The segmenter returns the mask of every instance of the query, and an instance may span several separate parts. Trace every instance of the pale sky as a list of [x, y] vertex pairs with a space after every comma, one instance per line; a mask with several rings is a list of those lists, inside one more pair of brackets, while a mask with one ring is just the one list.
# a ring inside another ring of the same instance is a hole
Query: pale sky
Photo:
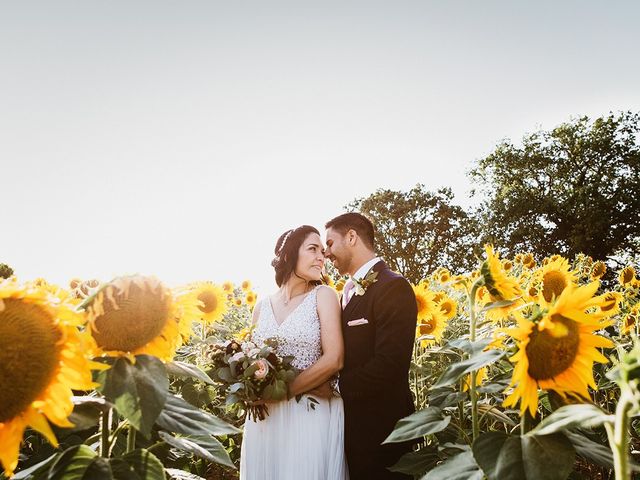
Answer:
[[465, 172], [503, 138], [517, 139], [539, 127], [550, 129], [576, 115], [597, 116], [620, 110], [640, 111], [640, 3], [635, 1], [321, 1], [53, 1], [3, 2], [0, 7], [0, 180], [3, 205], [0, 227], [0, 263], [9, 263], [23, 280], [41, 277], [62, 285], [73, 277], [108, 279], [126, 273], [154, 274], [171, 286], [197, 280], [253, 280], [259, 295], [276, 289], [270, 264], [276, 238], [285, 230], [307, 222], [320, 228], [349, 202], [381, 188], [407, 190], [419, 182], [431, 189], [452, 186], [459, 204], [471, 205]]

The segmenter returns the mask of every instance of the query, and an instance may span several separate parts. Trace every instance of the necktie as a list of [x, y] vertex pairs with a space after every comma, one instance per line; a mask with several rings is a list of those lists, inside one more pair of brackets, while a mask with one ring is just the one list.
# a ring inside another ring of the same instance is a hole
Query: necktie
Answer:
[[354, 282], [350, 279], [345, 283], [343, 290], [342, 305], [343, 309], [345, 308], [350, 299], [350, 293], [354, 286]]

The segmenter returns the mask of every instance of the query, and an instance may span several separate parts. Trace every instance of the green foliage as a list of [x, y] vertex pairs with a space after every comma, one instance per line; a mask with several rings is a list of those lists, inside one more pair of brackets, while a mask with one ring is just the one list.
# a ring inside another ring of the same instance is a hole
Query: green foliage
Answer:
[[[39, 455], [34, 455], [15, 476], [17, 480], [23, 479], [92, 480], [156, 480], [165, 478], [165, 466], [170, 467], [174, 478], [183, 469], [191, 470], [198, 465], [197, 458], [234, 468], [233, 463], [220, 438], [232, 443], [232, 435], [238, 434], [240, 430], [209, 412], [196, 407], [170, 392], [169, 371], [176, 375], [171, 383], [175, 386], [178, 378], [196, 382], [210, 388], [212, 380], [198, 367], [177, 361], [170, 364], [168, 368], [156, 357], [148, 355], [137, 355], [134, 362], [127, 357], [102, 359], [111, 367], [96, 375], [99, 395], [76, 397], [74, 410], [69, 419], [76, 424], [72, 429], [61, 429], [57, 432], [63, 450], [50, 452], [49, 457], [42, 461]], [[142, 433], [144, 437], [136, 438], [136, 432]], [[67, 447], [70, 441], [77, 443]], [[98, 450], [88, 445], [99, 446]]]
[[497, 431], [483, 433], [473, 444], [473, 455], [489, 480], [565, 480], [572, 471], [575, 453], [570, 441], [561, 433], [542, 436], [534, 435], [516, 436]]
[[383, 443], [396, 443], [403, 442], [444, 430], [451, 420], [451, 416], [444, 416], [441, 409], [437, 407], [428, 407], [398, 421], [397, 425], [393, 431]]
[[164, 406], [167, 395], [169, 384], [165, 368], [162, 362], [156, 357], [145, 355], [138, 355], [134, 365], [127, 358], [118, 358], [110, 368], [99, 375], [101, 382], [100, 390], [108, 401], [114, 403], [118, 412], [124, 417], [139, 431], [147, 438], [157, 418]]
[[434, 192], [427, 191], [423, 185], [419, 184], [407, 192], [380, 189], [367, 197], [354, 200], [346, 208], [351, 211], [357, 210], [369, 217], [376, 227], [376, 250], [388, 263], [391, 268], [401, 273], [412, 283], [417, 283], [435, 270], [438, 266], [447, 268], [454, 273], [465, 271], [475, 263], [475, 258], [470, 253], [475, 243], [475, 230], [472, 218], [460, 207], [452, 204], [453, 194], [449, 188], [444, 188]]
[[484, 474], [477, 464], [473, 456], [472, 452], [467, 449], [456, 455], [452, 456], [420, 478], [420, 480], [483, 480]]
[[519, 250], [532, 251], [541, 256], [548, 256], [556, 252], [570, 257], [582, 253], [597, 259], [606, 259], [623, 252], [639, 255], [640, 251], [640, 189], [640, 145], [638, 141], [640, 130], [640, 114], [627, 113], [613, 114], [592, 120], [586, 117], [571, 120], [549, 131], [539, 131], [525, 135], [519, 147], [507, 140], [498, 145], [491, 154], [477, 162], [469, 174], [485, 197], [479, 214], [485, 235], [484, 240], [506, 248], [512, 255]]

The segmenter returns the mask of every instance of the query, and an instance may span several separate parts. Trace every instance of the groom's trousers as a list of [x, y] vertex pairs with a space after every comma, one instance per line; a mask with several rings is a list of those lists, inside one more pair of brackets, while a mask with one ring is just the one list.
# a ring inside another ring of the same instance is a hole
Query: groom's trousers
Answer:
[[370, 451], [351, 448], [347, 446], [346, 451], [347, 461], [349, 470], [350, 480], [412, 480], [411, 476], [389, 471], [387, 467], [394, 465], [402, 455], [412, 450], [410, 444], [388, 444]]

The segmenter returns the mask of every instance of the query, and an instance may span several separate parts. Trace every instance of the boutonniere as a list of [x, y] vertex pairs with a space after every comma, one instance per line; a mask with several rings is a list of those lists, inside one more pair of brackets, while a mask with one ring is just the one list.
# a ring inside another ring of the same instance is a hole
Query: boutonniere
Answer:
[[364, 295], [364, 294], [368, 287], [377, 281], [378, 272], [371, 270], [364, 278], [360, 279], [353, 278], [354, 286], [354, 295]]

